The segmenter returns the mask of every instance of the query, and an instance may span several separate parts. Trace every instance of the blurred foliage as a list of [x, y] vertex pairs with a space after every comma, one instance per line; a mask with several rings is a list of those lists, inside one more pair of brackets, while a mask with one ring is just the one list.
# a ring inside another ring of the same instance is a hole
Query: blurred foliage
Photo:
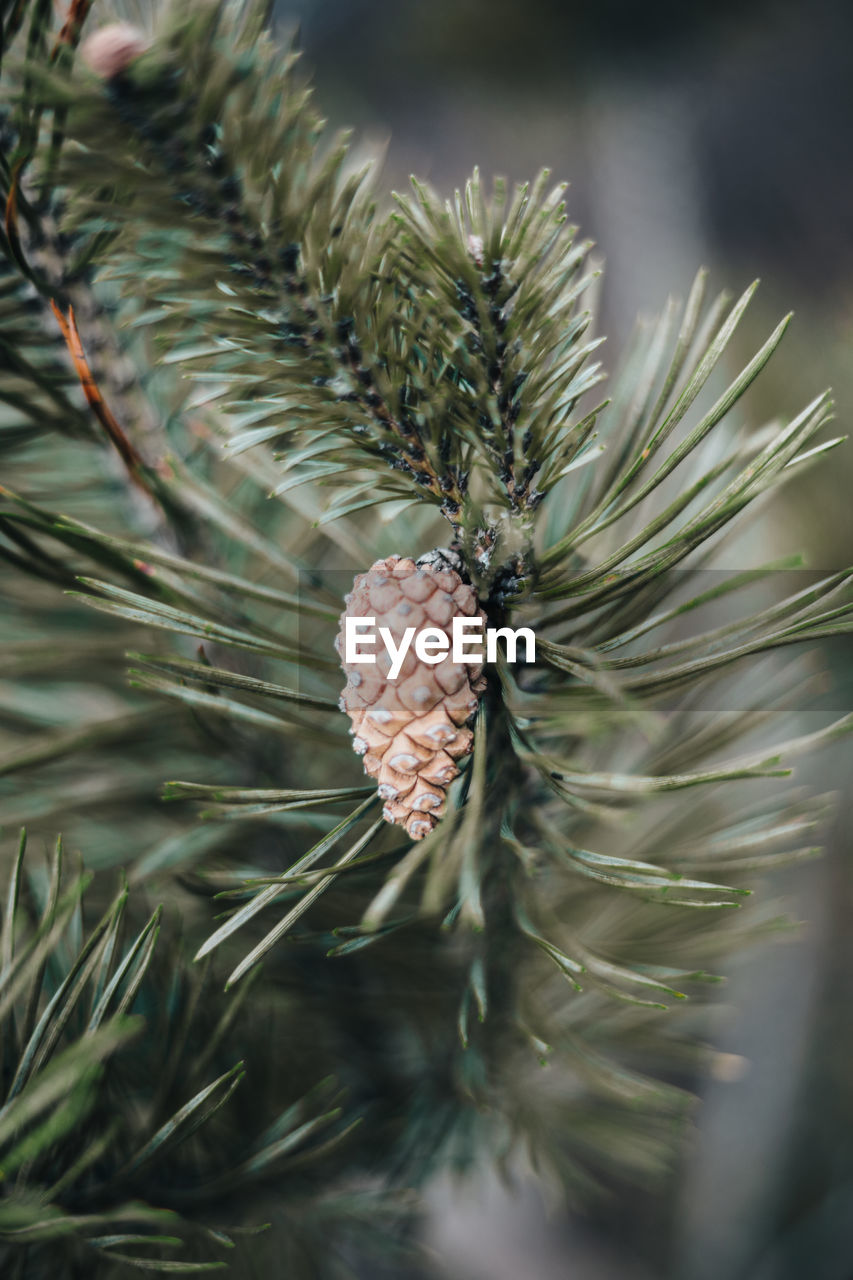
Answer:
[[[333, 1080], [318, 1082], [300, 1098], [296, 1091], [314, 1055], [287, 1039], [285, 1001], [269, 987], [252, 991], [265, 1007], [262, 1016], [249, 1000], [226, 1001], [208, 969], [187, 969], [174, 917], [161, 937], [162, 906], [137, 931], [126, 886], [92, 925], [86, 907], [91, 875], [64, 876], [61, 843], [48, 866], [25, 857], [26, 839], [22, 837], [5, 901], [0, 980], [3, 1050], [3, 1103], [0, 1112], [0, 1262], [9, 1277], [125, 1274], [130, 1270], [188, 1273], [222, 1269], [238, 1242], [236, 1274], [254, 1274], [265, 1256], [308, 1267], [310, 1275], [340, 1275], [338, 1252], [366, 1214], [374, 1226], [386, 1219], [391, 1247], [393, 1223], [410, 1212], [404, 1200], [343, 1186], [342, 1176], [352, 1164], [345, 1145], [358, 1117], [347, 1117]], [[249, 1090], [260, 1089], [270, 1110], [262, 1127]], [[254, 1238], [270, 1231], [273, 1243]], [[338, 1246], [327, 1249], [330, 1230]]]

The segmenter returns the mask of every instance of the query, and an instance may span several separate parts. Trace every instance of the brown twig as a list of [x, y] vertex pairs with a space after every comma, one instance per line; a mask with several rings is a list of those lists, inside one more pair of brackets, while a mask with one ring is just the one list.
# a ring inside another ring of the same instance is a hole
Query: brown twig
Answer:
[[82, 345], [74, 314], [73, 307], [69, 306], [66, 317], [55, 301], [51, 301], [51, 308], [58, 323], [88, 403], [125, 465], [133, 481], [149, 495], [153, 496], [142, 457], [134, 446], [106, 403], [96, 383]]
[[66, 46], [74, 47], [77, 43], [84, 23], [91, 9], [93, 0], [71, 0], [65, 20], [52, 50], [50, 59], [52, 63], [56, 61], [62, 48]]
[[16, 251], [16, 257], [22, 256], [18, 226], [18, 199], [20, 175], [24, 161], [20, 158], [13, 166], [11, 172], [11, 178], [4, 211], [4, 229], [11, 247]]

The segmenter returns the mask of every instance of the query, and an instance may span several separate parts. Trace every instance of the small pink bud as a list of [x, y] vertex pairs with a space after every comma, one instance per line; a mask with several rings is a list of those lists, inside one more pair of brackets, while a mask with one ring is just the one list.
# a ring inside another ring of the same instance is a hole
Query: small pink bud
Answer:
[[478, 235], [472, 234], [468, 236], [468, 250], [477, 267], [482, 268], [484, 264], [484, 243], [482, 237]]
[[104, 79], [111, 79], [126, 69], [130, 63], [149, 48], [149, 41], [140, 29], [128, 23], [119, 22], [104, 27], [85, 40], [80, 51], [82, 58], [93, 72]]

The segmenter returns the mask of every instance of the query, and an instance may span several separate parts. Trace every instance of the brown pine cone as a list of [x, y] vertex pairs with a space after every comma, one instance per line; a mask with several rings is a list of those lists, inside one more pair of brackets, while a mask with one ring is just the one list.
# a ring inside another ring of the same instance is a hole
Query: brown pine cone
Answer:
[[[336, 642], [348, 680], [339, 703], [351, 718], [354, 750], [363, 757], [365, 771], [378, 780], [385, 820], [405, 826], [409, 837], [419, 841], [431, 831], [445, 811], [447, 786], [460, 772], [455, 762], [471, 752], [474, 737], [466, 723], [477, 710], [479, 695], [486, 686], [481, 664], [453, 662], [449, 651], [439, 663], [427, 664], [416, 656], [413, 638], [396, 679], [390, 679], [391, 659], [379, 636], [379, 627], [388, 627], [398, 647], [406, 629], [438, 628], [452, 644], [452, 619], [457, 616], [484, 618], [472, 586], [465, 584], [457, 571], [458, 559], [450, 553], [435, 551], [417, 561], [395, 555], [375, 562], [367, 572], [357, 576], [341, 617], [341, 631]], [[375, 663], [346, 663], [345, 632], [346, 618], [375, 617], [375, 626], [362, 632], [361, 652], [375, 654]], [[476, 650], [476, 632], [466, 642]], [[367, 642], [369, 635], [377, 638], [372, 648]]]

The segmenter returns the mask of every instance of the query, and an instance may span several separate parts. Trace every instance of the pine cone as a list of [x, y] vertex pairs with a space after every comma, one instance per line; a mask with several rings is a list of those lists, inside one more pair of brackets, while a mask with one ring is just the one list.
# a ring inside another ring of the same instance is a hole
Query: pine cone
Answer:
[[352, 719], [353, 747], [363, 757], [365, 772], [377, 779], [387, 822], [404, 825], [410, 838], [420, 840], [432, 830], [445, 810], [447, 785], [460, 773], [456, 762], [471, 752], [474, 737], [466, 723], [477, 710], [478, 696], [486, 686], [481, 664], [454, 663], [449, 652], [436, 664], [421, 662], [411, 644], [396, 680], [388, 678], [392, 660], [382, 644], [362, 651], [375, 653], [375, 664], [348, 664], [345, 660], [344, 628], [347, 617], [376, 617], [375, 630], [387, 626], [398, 645], [406, 628], [437, 627], [451, 642], [453, 617], [482, 617], [473, 588], [460, 578], [458, 556], [438, 550], [416, 561], [398, 556], [376, 561], [367, 572], [357, 576], [341, 617], [341, 631], [336, 642], [348, 680], [339, 703]]

